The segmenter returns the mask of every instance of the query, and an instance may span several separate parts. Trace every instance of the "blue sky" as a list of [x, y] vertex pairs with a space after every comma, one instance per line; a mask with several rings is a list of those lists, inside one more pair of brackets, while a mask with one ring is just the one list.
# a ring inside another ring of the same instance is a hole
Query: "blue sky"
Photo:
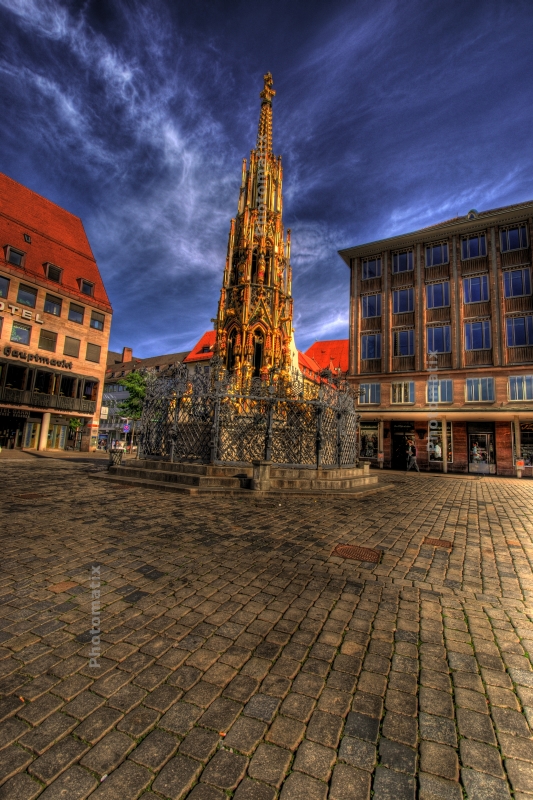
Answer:
[[533, 199], [533, 5], [530, 1], [396, 0], [247, 2], [117, 1], [0, 0], [0, 100], [4, 113], [0, 133], [0, 170], [82, 218], [115, 311], [111, 337], [112, 350], [130, 346], [143, 357], [191, 348], [216, 314], [230, 219], [236, 211], [242, 159], [254, 144], [264, 72], [274, 75], [274, 150], [284, 161], [284, 224], [293, 230], [292, 261], [297, 346], [304, 350], [317, 339], [347, 337], [348, 270], [337, 254], [337, 249], [429, 225], [475, 208], [481, 210]]

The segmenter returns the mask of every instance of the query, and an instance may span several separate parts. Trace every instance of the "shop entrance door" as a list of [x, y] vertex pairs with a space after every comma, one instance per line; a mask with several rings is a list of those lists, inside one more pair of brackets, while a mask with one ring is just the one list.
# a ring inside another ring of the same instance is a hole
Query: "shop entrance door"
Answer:
[[494, 434], [490, 433], [469, 433], [469, 472], [481, 474], [496, 474], [494, 442]]
[[399, 421], [392, 424], [392, 442], [391, 465], [392, 469], [403, 470], [407, 469], [407, 440], [412, 439], [416, 441], [416, 435], [414, 429], [414, 423]]

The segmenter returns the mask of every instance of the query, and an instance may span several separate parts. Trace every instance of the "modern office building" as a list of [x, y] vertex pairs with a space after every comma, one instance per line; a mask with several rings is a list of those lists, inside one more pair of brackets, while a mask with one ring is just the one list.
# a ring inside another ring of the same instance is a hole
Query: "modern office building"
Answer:
[[0, 176], [0, 448], [61, 449], [78, 446], [87, 451], [96, 447], [99, 416], [112, 314], [112, 309], [82, 223], [79, 218], [4, 175]]
[[533, 220], [533, 201], [479, 213], [475, 211], [424, 229], [339, 251], [351, 271], [349, 359], [349, 378], [359, 389], [359, 407], [362, 418], [362, 456], [395, 468], [405, 468], [407, 439], [414, 439], [421, 468], [449, 471], [512, 475], [524, 465], [525, 475], [532, 476], [533, 456], [533, 301], [531, 277], [531, 240]]

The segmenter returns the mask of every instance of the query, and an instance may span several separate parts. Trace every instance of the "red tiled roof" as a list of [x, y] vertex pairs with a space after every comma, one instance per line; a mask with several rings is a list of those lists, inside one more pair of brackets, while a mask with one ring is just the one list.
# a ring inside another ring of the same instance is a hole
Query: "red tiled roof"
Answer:
[[[63, 269], [61, 286], [67, 293], [78, 297], [84, 304], [100, 306], [111, 312], [111, 306], [99, 271], [85, 232], [81, 219], [0, 172], [0, 263], [10, 271], [30, 278], [34, 276], [50, 284], [50, 288], [55, 287], [56, 292], [60, 290], [58, 284], [47, 279], [43, 265], [49, 262]], [[6, 263], [4, 248], [7, 244], [26, 253], [24, 268], [18, 268]], [[80, 278], [94, 284], [94, 297], [82, 293], [78, 282]], [[31, 235], [31, 243], [25, 243], [24, 233]]]
[[[210, 360], [214, 353], [214, 347], [216, 339], [216, 331], [210, 330], [205, 332], [186, 358], [183, 359], [183, 363], [187, 363]], [[211, 347], [210, 351], [205, 353], [201, 352], [204, 347]]]
[[341, 372], [346, 373], [349, 367], [349, 343], [347, 338], [342, 340], [333, 340], [317, 341], [306, 351], [306, 355], [314, 360], [318, 365], [318, 370], [330, 369], [335, 370], [340, 367]]

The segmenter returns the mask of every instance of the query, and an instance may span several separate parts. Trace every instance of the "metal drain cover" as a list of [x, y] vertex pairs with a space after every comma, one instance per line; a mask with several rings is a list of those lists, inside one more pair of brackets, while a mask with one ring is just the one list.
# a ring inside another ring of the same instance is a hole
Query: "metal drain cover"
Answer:
[[448, 540], [437, 539], [426, 537], [423, 543], [436, 547], [439, 547], [451, 549], [452, 547], [452, 542]]
[[379, 551], [362, 547], [349, 545], [337, 545], [332, 554], [343, 558], [357, 560], [365, 562], [369, 562], [378, 563], [382, 553]]

